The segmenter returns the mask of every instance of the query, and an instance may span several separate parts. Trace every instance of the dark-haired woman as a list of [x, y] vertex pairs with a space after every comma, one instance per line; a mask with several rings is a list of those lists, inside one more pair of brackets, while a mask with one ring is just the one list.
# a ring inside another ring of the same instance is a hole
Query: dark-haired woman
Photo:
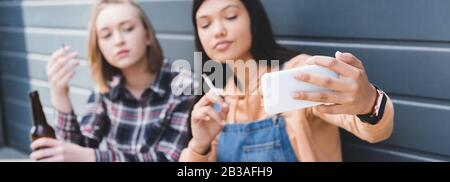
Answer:
[[[282, 47], [276, 43], [263, 6], [259, 0], [194, 0], [193, 12], [192, 16], [195, 28], [197, 49], [206, 54], [204, 61], [210, 59], [223, 64], [229, 64], [231, 60], [243, 60], [247, 63], [252, 61], [257, 63], [258, 67], [256, 72], [234, 72], [234, 79], [229, 79], [224, 88], [222, 98], [210, 92], [203, 96], [195, 105], [191, 114], [191, 125], [193, 137], [188, 146], [181, 154], [180, 161], [281, 161], [293, 162], [298, 161], [342, 161], [340, 140], [338, 128], [342, 128], [355, 135], [361, 139], [371, 143], [379, 142], [388, 138], [392, 132], [394, 111], [393, 104], [384, 92], [371, 84], [368, 79], [361, 61], [350, 53], [336, 53], [335, 57], [317, 56], [311, 56], [304, 54], [298, 54]], [[312, 74], [296, 74], [295, 79], [334, 90], [331, 92], [299, 92], [284, 96], [302, 100], [316, 101], [326, 103], [334, 103], [296, 110], [275, 115], [264, 113], [259, 81], [263, 73], [315, 64], [331, 69], [339, 74], [339, 78], [330, 78]], [[279, 60], [281, 66], [262, 65], [260, 60]], [[215, 103], [221, 104], [222, 108], [220, 112], [216, 112], [211, 105]]]

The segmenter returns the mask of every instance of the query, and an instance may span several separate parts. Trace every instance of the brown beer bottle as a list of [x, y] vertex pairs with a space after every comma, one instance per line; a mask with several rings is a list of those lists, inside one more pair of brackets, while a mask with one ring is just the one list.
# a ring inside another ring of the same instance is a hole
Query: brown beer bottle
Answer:
[[33, 91], [29, 93], [29, 97], [32, 111], [33, 119], [33, 125], [30, 132], [30, 136], [31, 142], [44, 137], [56, 139], [56, 136], [54, 131], [52, 127], [48, 124], [41, 104], [38, 92], [37, 91]]

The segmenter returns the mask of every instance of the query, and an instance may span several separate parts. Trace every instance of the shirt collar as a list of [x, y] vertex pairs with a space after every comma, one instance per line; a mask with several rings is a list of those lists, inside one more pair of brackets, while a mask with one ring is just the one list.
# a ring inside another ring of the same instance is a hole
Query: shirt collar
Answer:
[[[123, 93], [125, 88], [125, 79], [123, 75], [119, 74], [119, 75], [114, 76], [112, 81], [110, 83], [110, 91], [111, 97], [112, 99], [116, 99], [119, 97], [120, 93]], [[160, 70], [157, 74], [155, 81], [146, 88], [144, 89], [146, 90], [148, 89], [160, 96], [163, 97], [166, 92], [166, 88], [164, 88], [162, 84], [166, 84], [161, 81], [163, 80], [165, 75], [165, 71], [161, 68]]]

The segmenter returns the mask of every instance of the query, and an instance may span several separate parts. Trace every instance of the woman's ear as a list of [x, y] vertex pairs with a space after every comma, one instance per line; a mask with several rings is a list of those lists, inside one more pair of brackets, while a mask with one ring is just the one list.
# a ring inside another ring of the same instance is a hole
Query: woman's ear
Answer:
[[153, 35], [150, 33], [148, 33], [146, 37], [146, 44], [147, 46], [151, 46], [153, 38]]

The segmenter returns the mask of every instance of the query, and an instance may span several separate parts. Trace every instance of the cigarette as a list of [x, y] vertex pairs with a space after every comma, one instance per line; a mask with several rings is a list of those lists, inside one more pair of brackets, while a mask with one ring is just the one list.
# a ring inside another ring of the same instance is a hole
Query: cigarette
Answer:
[[[204, 74], [202, 74], [202, 76], [208, 86], [214, 95], [222, 98], [223, 100], [224, 98], [224, 97], [220, 95], [220, 94], [219, 90], [215, 87], [210, 79]], [[213, 103], [213, 107], [216, 112], [221, 112], [222, 108], [220, 105], [221, 104]]]
[[66, 54], [65, 49], [66, 45], [63, 43], [61, 46], [63, 50], [63, 54], [65, 57]]
[[204, 74], [202, 74], [202, 76], [204, 79], [206, 83], [212, 92], [217, 96], [221, 96], [218, 89], [216, 88], [215, 87], [210, 79]]

